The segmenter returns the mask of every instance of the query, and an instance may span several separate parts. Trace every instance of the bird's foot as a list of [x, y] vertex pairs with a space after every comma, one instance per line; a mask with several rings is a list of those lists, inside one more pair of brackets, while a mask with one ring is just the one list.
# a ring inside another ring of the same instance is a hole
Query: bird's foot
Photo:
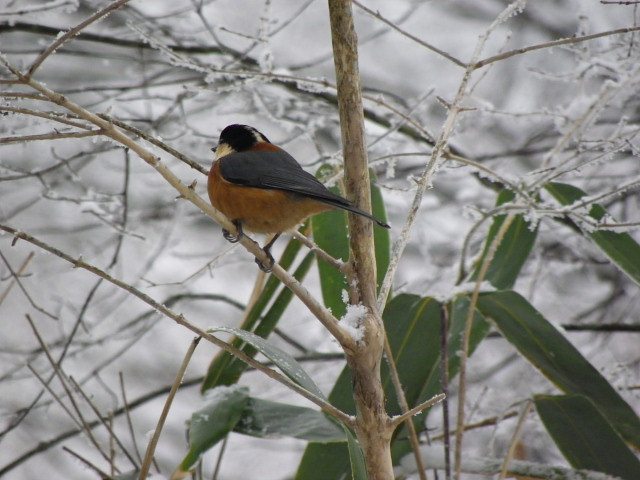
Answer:
[[280, 235], [280, 233], [278, 233], [273, 235], [273, 236], [269, 241], [263, 248], [263, 252], [267, 257], [269, 261], [269, 265], [266, 265], [261, 261], [257, 258], [255, 260], [258, 266], [262, 271], [267, 272], [271, 272], [272, 268], [275, 263], [275, 261], [270, 251], [271, 248]]
[[264, 250], [264, 252], [268, 259], [267, 265], [266, 265], [260, 260], [256, 256], [255, 261], [260, 270], [264, 271], [262, 272], [270, 273], [275, 263], [275, 261], [272, 255], [268, 250]]
[[242, 228], [242, 224], [240, 220], [233, 220], [232, 222], [236, 228], [238, 233], [237, 235], [231, 234], [228, 230], [224, 229], [222, 231], [224, 238], [231, 243], [236, 243], [240, 241], [244, 237], [244, 233]]

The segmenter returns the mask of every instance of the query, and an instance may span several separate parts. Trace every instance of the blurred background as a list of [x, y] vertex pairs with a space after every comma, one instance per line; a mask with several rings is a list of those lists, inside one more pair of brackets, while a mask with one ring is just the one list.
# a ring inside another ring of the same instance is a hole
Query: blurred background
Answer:
[[[355, 3], [369, 158], [382, 192], [395, 240], [401, 231], [415, 193], [415, 178], [423, 172], [469, 62], [497, 57], [473, 72], [449, 146], [424, 199], [394, 283], [394, 291], [451, 298], [481, 248], [499, 189], [513, 184], [536, 200], [521, 208], [540, 235], [515, 287], [552, 322], [569, 327], [568, 337], [635, 408], [639, 406], [638, 286], [566, 223], [556, 221], [567, 214], [540, 189], [549, 180], [571, 183], [587, 192], [587, 202], [571, 207], [571, 222], [587, 230], [597, 228], [587, 217], [591, 200], [605, 206], [616, 231], [627, 231], [638, 241], [639, 211], [639, 33], [605, 35], [594, 40], [538, 49], [511, 56], [507, 53], [526, 46], [635, 26], [640, 18], [637, 5], [610, 4], [593, 0], [528, 2], [517, 15], [495, 22], [508, 3], [502, 0], [376, 1]], [[64, 44], [37, 69], [33, 78], [88, 110], [118, 120], [184, 182], [206, 198], [206, 176], [220, 130], [230, 123], [249, 123], [292, 154], [308, 171], [342, 162], [327, 3], [319, 0], [133, 0]], [[219, 226], [178, 195], [151, 166], [26, 87], [9, 82], [11, 75], [3, 66], [0, 129], [0, 223], [34, 236], [47, 244], [106, 271], [185, 316], [197, 326], [238, 325], [258, 273], [251, 254], [224, 241]], [[0, 242], [0, 471], [10, 479], [67, 479], [96, 478], [74, 453], [101, 465], [109, 465], [42, 383], [69, 402], [52, 371], [56, 362], [114, 428], [134, 458], [136, 447], [143, 451], [193, 334], [154, 311], [128, 293], [28, 243], [2, 233]], [[481, 344], [469, 367], [468, 422], [503, 416], [533, 392], [554, 391], [549, 382], [497, 335]], [[24, 70], [59, 36], [109, 3], [83, 0], [4, 0], [0, 2], [0, 52], [13, 64]], [[270, 440], [230, 435], [217, 478], [292, 479], [306, 443], [290, 439]], [[302, 365], [327, 393], [343, 365], [337, 344], [295, 298], [272, 341], [294, 354], [315, 359]], [[161, 475], [168, 476], [185, 454], [185, 423], [202, 402], [198, 383], [217, 349], [203, 342], [197, 349], [163, 432], [156, 455]], [[502, 456], [516, 421], [509, 418], [469, 434], [465, 444], [472, 454], [489, 457]], [[531, 418], [523, 436], [524, 459], [551, 464], [566, 464], [540, 424]], [[281, 386], [252, 371], [241, 379], [263, 398], [310, 405]], [[87, 423], [97, 419], [88, 401], [76, 393]], [[439, 432], [441, 419], [435, 408], [425, 430]], [[303, 282], [315, 294], [319, 291], [316, 269]], [[214, 470], [218, 449], [203, 460], [205, 473]], [[119, 450], [115, 462], [123, 472], [133, 466]], [[124, 391], [131, 408], [131, 428], [122, 412]], [[97, 428], [96, 439], [109, 444], [104, 428]], [[39, 343], [27, 315], [48, 348]], [[286, 241], [275, 247], [276, 258]], [[600, 325], [621, 326], [601, 331]]]

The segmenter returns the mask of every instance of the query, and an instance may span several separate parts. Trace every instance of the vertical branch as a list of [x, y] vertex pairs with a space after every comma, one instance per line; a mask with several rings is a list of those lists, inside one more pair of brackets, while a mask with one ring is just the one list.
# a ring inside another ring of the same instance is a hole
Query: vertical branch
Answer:
[[462, 342], [462, 351], [460, 356], [459, 375], [459, 383], [457, 417], [457, 426], [455, 438], [454, 466], [455, 468], [455, 479], [460, 480], [462, 471], [462, 448], [465, 425], [466, 375], [470, 344], [471, 332], [475, 310], [480, 292], [481, 285], [485, 278], [496, 251], [508, 229], [515, 218], [515, 215], [509, 215], [503, 222], [490, 245], [485, 258], [481, 266], [475, 286], [471, 296]]
[[[364, 128], [364, 116], [358, 63], [357, 38], [353, 22], [351, 2], [343, 0], [329, 0], [329, 4], [337, 88], [345, 173], [345, 187], [348, 198], [354, 202], [357, 207], [367, 212], [371, 211], [370, 182]], [[352, 262], [356, 265], [355, 272], [358, 283], [357, 294], [361, 298], [351, 298], [352, 303], [362, 302], [366, 306], [373, 308], [376, 303], [376, 274], [372, 222], [365, 218], [354, 214], [349, 214], [350, 238], [350, 246], [352, 257]]]
[[[356, 434], [364, 453], [368, 473], [371, 480], [390, 480], [394, 478], [390, 451], [390, 442], [393, 429], [385, 409], [384, 394], [380, 377], [380, 369], [384, 340], [383, 324], [378, 312], [376, 293], [376, 270], [372, 223], [366, 219], [349, 214], [351, 261], [357, 284], [350, 294], [351, 304], [363, 304], [369, 312], [363, 320], [365, 332], [364, 341], [351, 351], [347, 350], [347, 361], [352, 372], [355, 404], [357, 409]], [[353, 19], [351, 2], [343, 0], [329, 0], [329, 10], [336, 76], [343, 148], [345, 163], [345, 180], [347, 196], [357, 207], [371, 212], [370, 187], [364, 133], [364, 119], [358, 63], [357, 40]]]
[[441, 381], [442, 391], [446, 396], [443, 402], [442, 409], [443, 410], [444, 450], [445, 480], [451, 480], [450, 449], [450, 435], [449, 412], [449, 364], [448, 360], [449, 354], [448, 336], [449, 332], [449, 314], [447, 305], [442, 305], [440, 311], [441, 329], [440, 327], [441, 341], [440, 345], [441, 353]]
[[183, 380], [187, 367], [196, 348], [202, 337], [196, 337], [192, 342], [183, 360], [167, 398], [161, 414], [158, 420], [156, 428], [145, 452], [145, 454], [138, 477], [139, 480], [143, 480], [147, 478], [153, 459], [156, 446], [174, 398]]

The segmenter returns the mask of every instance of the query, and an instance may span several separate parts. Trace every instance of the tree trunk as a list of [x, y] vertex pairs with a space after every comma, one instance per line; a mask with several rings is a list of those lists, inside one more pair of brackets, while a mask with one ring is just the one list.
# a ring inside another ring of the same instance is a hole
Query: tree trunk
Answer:
[[[353, 377], [354, 397], [357, 411], [356, 434], [364, 455], [370, 480], [390, 480], [394, 479], [390, 449], [391, 429], [389, 418], [385, 410], [384, 393], [380, 377], [380, 366], [384, 343], [384, 328], [377, 308], [376, 287], [376, 265], [372, 222], [367, 219], [349, 214], [351, 262], [356, 282], [350, 293], [350, 303], [365, 305], [369, 311], [364, 320], [365, 334], [363, 340], [354, 351], [347, 351], [347, 360]], [[338, 98], [345, 168], [345, 184], [347, 196], [360, 209], [371, 211], [370, 183], [364, 133], [364, 120], [358, 63], [357, 38], [353, 22], [351, 0], [329, 0], [329, 8], [338, 94]]]

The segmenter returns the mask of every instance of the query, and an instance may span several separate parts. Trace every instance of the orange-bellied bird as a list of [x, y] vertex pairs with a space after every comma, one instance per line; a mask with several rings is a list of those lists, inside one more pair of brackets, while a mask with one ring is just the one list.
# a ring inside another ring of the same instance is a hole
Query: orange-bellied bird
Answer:
[[235, 124], [226, 127], [221, 133], [217, 147], [213, 148], [215, 159], [208, 177], [208, 193], [212, 205], [226, 216], [237, 227], [238, 235], [234, 236], [228, 230], [223, 230], [224, 238], [233, 243], [242, 239], [244, 229], [257, 233], [275, 235], [263, 248], [271, 264], [266, 266], [256, 258], [256, 262], [263, 271], [270, 271], [274, 262], [270, 249], [280, 234], [293, 229], [309, 217], [332, 209], [342, 209], [368, 218], [385, 228], [391, 227], [370, 214], [357, 208], [348, 200], [330, 191], [312, 175], [304, 170], [290, 154], [270, 142], [267, 137], [251, 126]]

